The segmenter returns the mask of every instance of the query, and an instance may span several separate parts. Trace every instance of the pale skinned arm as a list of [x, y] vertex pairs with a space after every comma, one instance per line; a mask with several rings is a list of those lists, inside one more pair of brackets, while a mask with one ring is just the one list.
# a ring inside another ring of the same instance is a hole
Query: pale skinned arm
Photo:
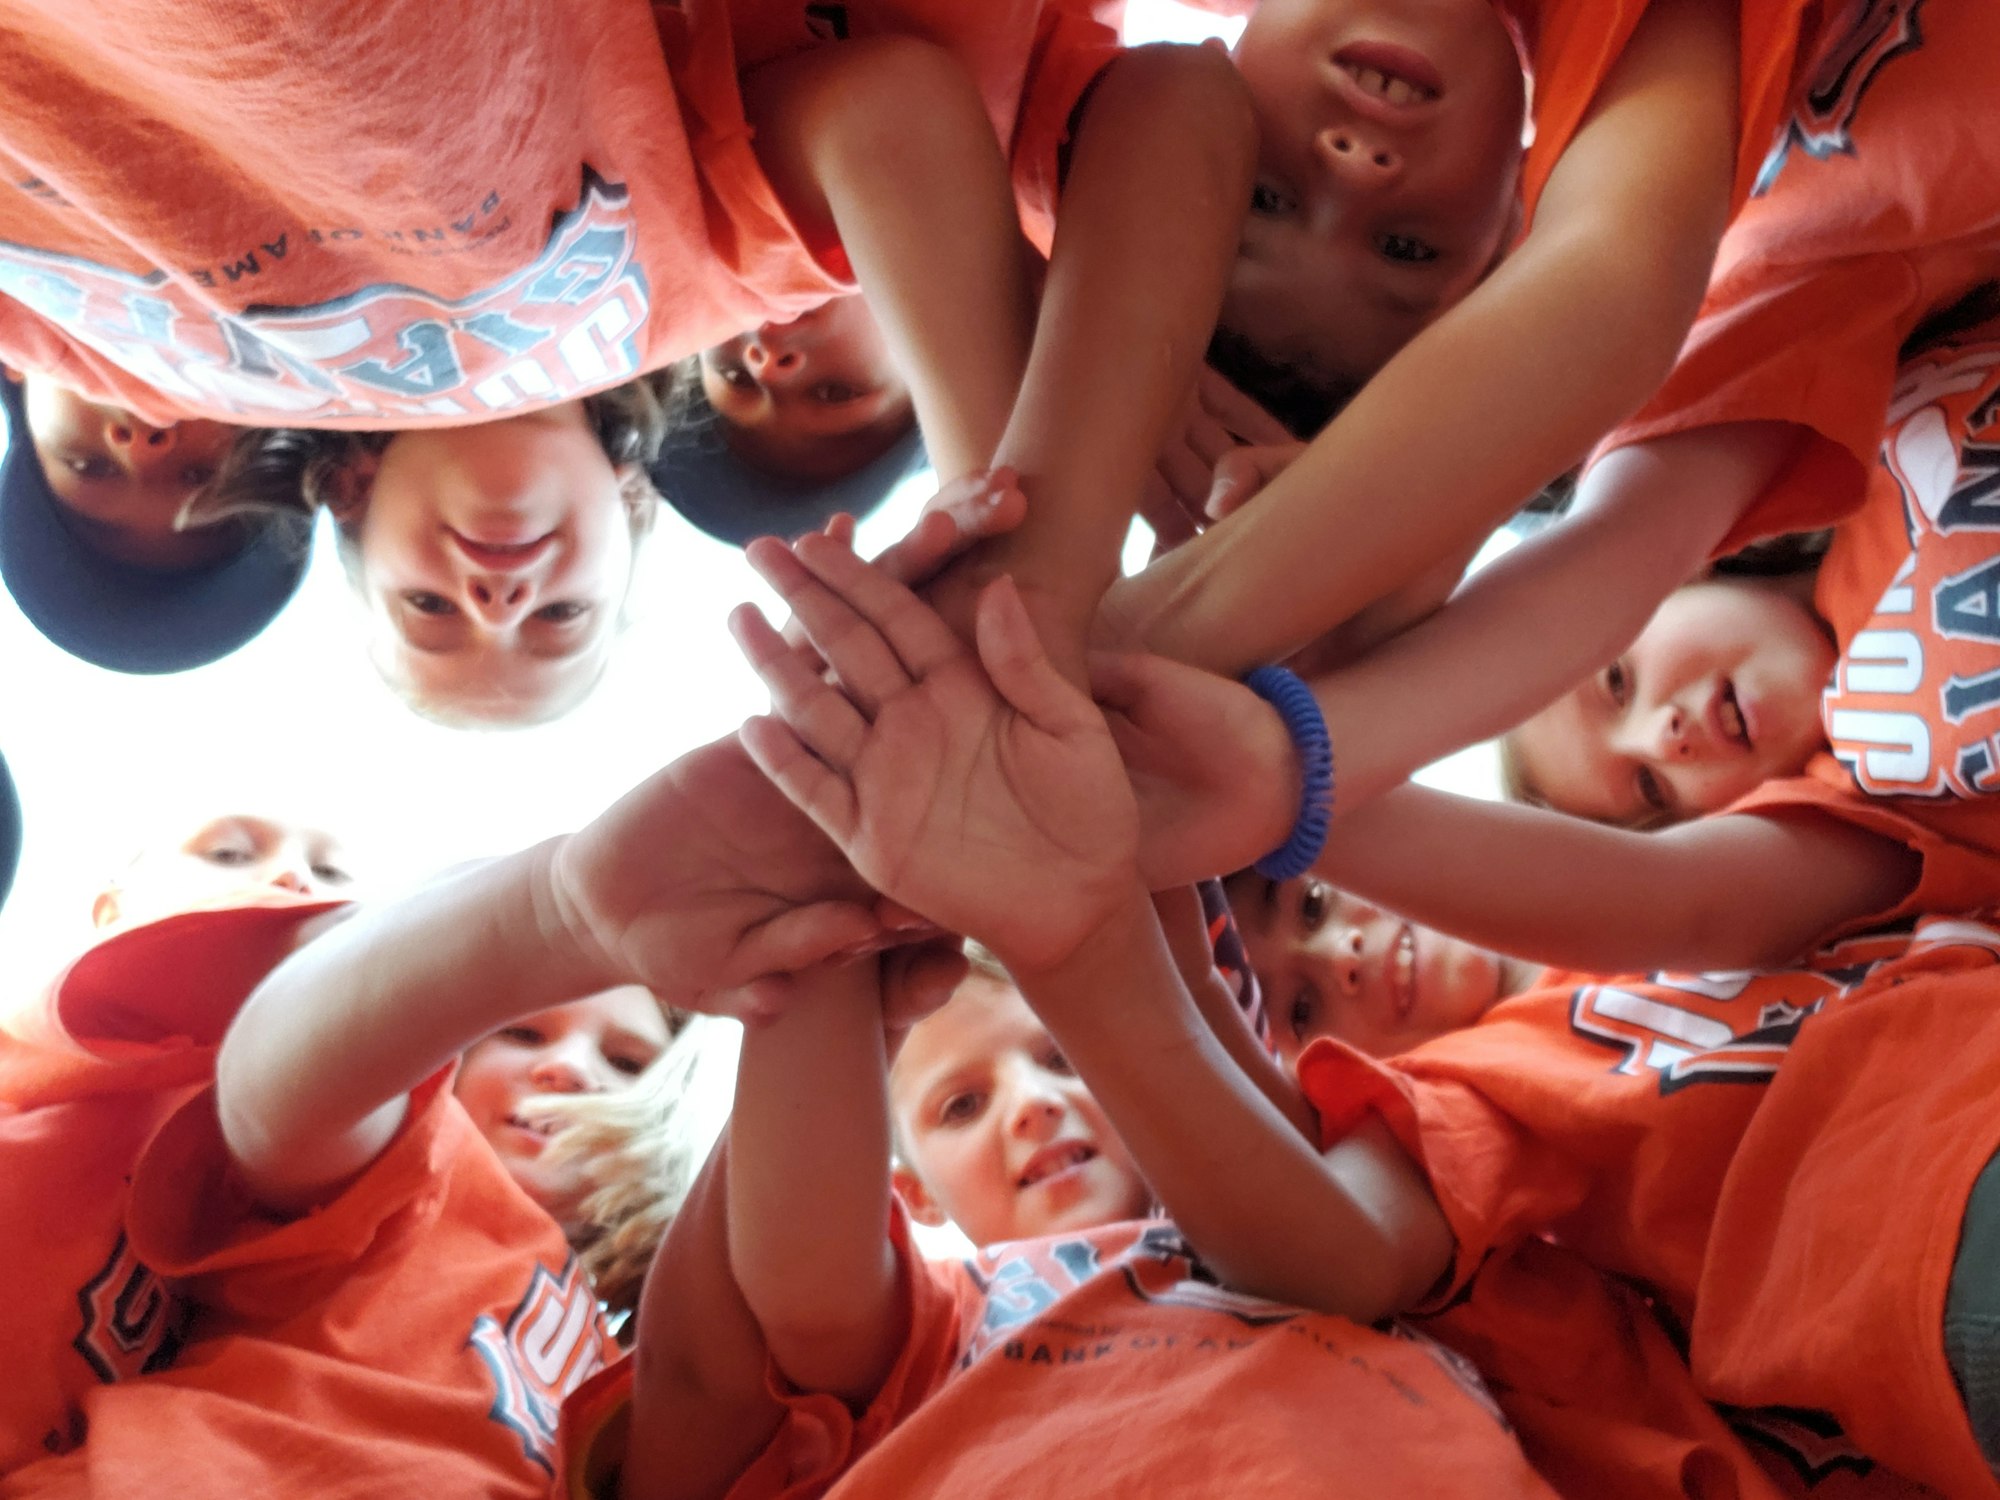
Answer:
[[1463, 797], [1406, 785], [1343, 819], [1315, 871], [1331, 882], [1463, 939], [1543, 964], [1591, 973], [1746, 971], [1776, 967], [1796, 959], [1847, 923], [1894, 906], [1915, 887], [1920, 857], [1898, 842], [1811, 812], [1788, 816], [1720, 815], [1651, 834], [1615, 829], [1544, 809]]
[[871, 961], [818, 972], [802, 983], [809, 990], [781, 1016], [746, 1026], [732, 1120], [728, 1181], [730, 1261], [738, 1284], [779, 1370], [799, 1389], [829, 1392], [860, 1408], [876, 1393], [906, 1338], [896, 1256], [888, 1238], [891, 1153], [879, 964]]
[[1155, 651], [1232, 675], [1284, 656], [1487, 533], [1645, 399], [1665, 375], [1696, 313], [1726, 219], [1736, 144], [1734, 15], [1720, 0], [1670, 0], [1650, 6], [1587, 118], [1552, 174], [1527, 241], [1484, 283], [1397, 354], [1258, 500], [1115, 589], [1107, 602], [1113, 628]]
[[459, 871], [402, 900], [366, 908], [274, 969], [245, 1004], [225, 1039], [217, 1063], [218, 1109], [226, 1142], [247, 1185], [266, 1207], [300, 1211], [332, 1195], [380, 1153], [403, 1120], [408, 1091], [476, 1040], [517, 1017], [624, 983], [644, 984], [666, 1003], [729, 1014], [755, 1009], [742, 987], [758, 980], [772, 1004], [786, 982], [763, 977], [802, 968], [860, 944], [889, 941], [871, 907], [875, 897], [830, 843], [768, 786], [732, 738], [690, 753], [637, 787], [583, 829], [517, 854]]
[[1420, 1171], [1382, 1126], [1363, 1127], [1322, 1153], [1230, 1054], [1181, 981], [1149, 904], [1134, 880], [1131, 897], [1065, 963], [1036, 973], [1008, 965], [1021, 990], [1105, 1110], [1158, 1199], [1203, 1258], [1228, 1285], [1267, 1299], [1369, 1322], [1405, 1309], [1422, 1299], [1449, 1265], [1454, 1239]]
[[1314, 678], [1312, 686], [1333, 737], [1339, 778], [1337, 815], [1344, 815], [1444, 755], [1512, 728], [1625, 650], [1669, 593], [1695, 576], [1737, 517], [1781, 469], [1795, 449], [1799, 430], [1772, 422], [1708, 428], [1615, 451], [1590, 471], [1576, 496], [1573, 512], [1474, 574], [1437, 612], [1351, 662]]

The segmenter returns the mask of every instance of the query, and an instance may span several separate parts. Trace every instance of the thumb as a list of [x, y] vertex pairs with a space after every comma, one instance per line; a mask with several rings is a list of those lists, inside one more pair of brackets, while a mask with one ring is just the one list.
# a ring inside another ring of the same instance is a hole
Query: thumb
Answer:
[[975, 612], [975, 642], [980, 661], [999, 696], [1037, 727], [1056, 734], [1076, 722], [1079, 707], [1094, 720], [1097, 712], [1053, 666], [1035, 630], [1012, 579], [1003, 575], [982, 591]]
[[788, 909], [746, 933], [731, 963], [734, 984], [746, 984], [761, 978], [800, 970], [859, 949], [883, 936], [883, 928], [869, 908], [852, 902], [825, 901]]
[[1255, 494], [1262, 484], [1262, 475], [1249, 449], [1237, 448], [1218, 459], [1204, 509], [1210, 520], [1220, 520], [1237, 510]]

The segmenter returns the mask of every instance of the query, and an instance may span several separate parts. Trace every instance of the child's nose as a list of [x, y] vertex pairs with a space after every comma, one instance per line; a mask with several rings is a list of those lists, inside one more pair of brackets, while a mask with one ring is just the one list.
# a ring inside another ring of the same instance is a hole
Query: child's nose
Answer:
[[540, 1091], [552, 1093], [577, 1093], [594, 1091], [589, 1075], [569, 1048], [559, 1046], [541, 1053], [529, 1070], [530, 1081]]
[[154, 427], [126, 413], [106, 417], [104, 432], [105, 442], [115, 450], [128, 453], [161, 454], [171, 452], [178, 444], [177, 426]]
[[1390, 186], [1400, 178], [1404, 160], [1393, 146], [1357, 125], [1341, 125], [1322, 131], [1316, 141], [1318, 155], [1323, 166], [1340, 185], [1353, 189], [1376, 190]]
[[752, 338], [746, 346], [744, 356], [746, 364], [761, 378], [797, 373], [803, 369], [804, 356], [798, 349], [781, 344], [767, 344], [762, 338]]
[[1044, 1139], [1052, 1135], [1063, 1114], [1062, 1103], [1048, 1090], [1027, 1089], [1016, 1098], [1009, 1122], [1010, 1131], [1018, 1137], [1034, 1140]]
[[489, 627], [502, 628], [516, 623], [528, 613], [534, 602], [534, 588], [531, 580], [517, 575], [491, 574], [474, 574], [467, 577], [465, 589], [469, 611]]

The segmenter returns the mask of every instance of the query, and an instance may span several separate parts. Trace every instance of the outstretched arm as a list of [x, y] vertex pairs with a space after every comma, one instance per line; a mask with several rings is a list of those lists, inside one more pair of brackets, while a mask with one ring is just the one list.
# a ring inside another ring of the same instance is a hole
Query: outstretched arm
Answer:
[[474, 1041], [519, 1016], [623, 983], [644, 984], [668, 1003], [708, 1010], [747, 1008], [733, 988], [884, 937], [872, 910], [873, 894], [826, 839], [769, 787], [732, 738], [691, 753], [652, 778], [578, 833], [446, 877], [410, 897], [364, 910], [276, 968], [246, 1003], [225, 1040], [217, 1065], [218, 1107], [229, 1148], [249, 1186], [270, 1207], [299, 1211], [329, 1196], [374, 1159], [401, 1124], [408, 1091]]
[[1121, 54], [1094, 84], [1077, 126], [1032, 356], [994, 462], [1016, 468], [1031, 502], [1023, 526], [968, 559], [973, 578], [1012, 575], [1045, 643], [1072, 680], [1082, 680], [1082, 644], [1103, 593], [1117, 576], [1120, 547], [1158, 455], [1182, 412], [1219, 310], [1254, 172], [1254, 129], [1244, 88], [1223, 54], [1215, 48], [1166, 45]]
[[1406, 785], [1343, 820], [1315, 871], [1330, 881], [1474, 943], [1552, 966], [1593, 973], [1737, 971], [1771, 968], [1793, 960], [1846, 923], [1893, 906], [1910, 892], [1918, 875], [1918, 856], [1898, 842], [1818, 816], [1720, 815], [1650, 834], [1612, 828], [1543, 809], [1469, 798]]
[[1695, 315], [1725, 222], [1734, 160], [1736, 47], [1733, 9], [1714, 0], [1652, 4], [1549, 182], [1527, 241], [1482, 285], [1399, 352], [1260, 499], [1115, 589], [1109, 604], [1121, 629], [1153, 650], [1232, 675], [1286, 655], [1489, 531], [1641, 403], [1665, 375]]

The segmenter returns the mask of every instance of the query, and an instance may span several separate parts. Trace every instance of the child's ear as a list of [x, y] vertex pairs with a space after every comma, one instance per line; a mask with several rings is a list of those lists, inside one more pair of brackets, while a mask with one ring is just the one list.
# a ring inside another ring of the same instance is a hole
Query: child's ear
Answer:
[[929, 1227], [942, 1227], [949, 1221], [915, 1173], [900, 1163], [892, 1167], [891, 1183], [893, 1191], [901, 1198], [912, 1220]]
[[118, 897], [120, 892], [116, 885], [108, 886], [95, 897], [92, 907], [92, 919], [95, 928], [102, 929], [114, 924], [119, 918], [120, 910]]
[[324, 480], [321, 491], [327, 508], [337, 522], [344, 526], [358, 521], [365, 510], [381, 460], [380, 452], [357, 448]]

